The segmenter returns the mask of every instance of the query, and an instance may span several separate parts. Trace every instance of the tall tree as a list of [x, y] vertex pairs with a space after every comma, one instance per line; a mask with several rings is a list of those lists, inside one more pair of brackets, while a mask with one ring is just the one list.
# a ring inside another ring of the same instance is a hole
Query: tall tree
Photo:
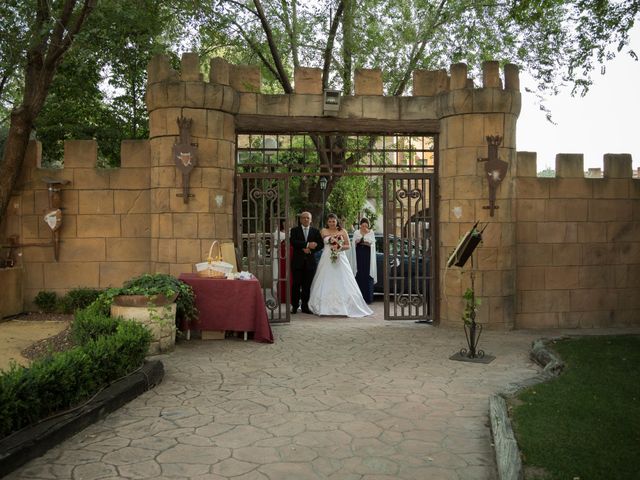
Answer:
[[[319, 66], [323, 71], [323, 87], [338, 87], [351, 94], [353, 69], [364, 67], [382, 68], [387, 95], [403, 95], [410, 86], [412, 70], [447, 68], [451, 63], [466, 62], [477, 73], [483, 60], [517, 63], [539, 81], [539, 90], [555, 92], [566, 81], [582, 92], [590, 86], [592, 69], [628, 47], [628, 32], [638, 15], [640, 0], [609, 2], [598, 0], [489, 1], [463, 0], [319, 0], [314, 3], [295, 0], [223, 0], [194, 2], [193, 21], [199, 28], [202, 46], [233, 61], [261, 63], [267, 91], [292, 92], [291, 74], [296, 65]], [[333, 146], [344, 147], [344, 138], [314, 137], [320, 164], [327, 149]], [[305, 189], [309, 205], [319, 204], [321, 192], [317, 184], [308, 182], [300, 188]], [[358, 158], [352, 155], [336, 159], [341, 168], [351, 166]], [[327, 193], [334, 187], [330, 181]]]
[[9, 132], [6, 141], [0, 165], [0, 223], [4, 217], [11, 193], [22, 165], [33, 125], [43, 106], [53, 79], [60, 63], [85, 23], [97, 0], [42, 0], [32, 1], [8, 0], [10, 17], [3, 18], [1, 28], [14, 22], [27, 26], [26, 43], [18, 45], [20, 54], [16, 55], [19, 68], [23, 68], [24, 84], [20, 104], [11, 112]]
[[[96, 138], [101, 159], [113, 165], [119, 161], [121, 139], [144, 138], [148, 135], [148, 121], [144, 98], [147, 60], [155, 53], [176, 47], [185, 27], [180, 1], [163, 0], [6, 0], [0, 3], [0, 136], [7, 137], [6, 148], [0, 143], [4, 158], [0, 166], [0, 222], [3, 217], [8, 199], [21, 166], [29, 136], [34, 128], [49, 158], [60, 158], [63, 141], [70, 138]], [[20, 126], [6, 133], [6, 122]]]
[[49, 96], [35, 125], [36, 138], [42, 142], [43, 160], [52, 161], [61, 160], [63, 142], [67, 139], [97, 139], [99, 159], [101, 165], [117, 165], [120, 160], [120, 144], [123, 139], [148, 138], [148, 117], [144, 100], [146, 81], [146, 67], [152, 54], [169, 50], [172, 42], [177, 42], [175, 29], [174, 12], [169, 5], [174, 2], [152, 0], [102, 0], [77, 38], [74, 48], [62, 63], [52, 85]]

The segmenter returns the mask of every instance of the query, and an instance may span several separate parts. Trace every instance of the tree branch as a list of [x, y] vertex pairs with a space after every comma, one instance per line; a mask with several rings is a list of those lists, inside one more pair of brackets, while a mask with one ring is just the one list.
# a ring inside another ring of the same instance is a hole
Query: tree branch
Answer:
[[444, 19], [442, 15], [446, 0], [441, 0], [434, 14], [434, 21], [425, 29], [424, 33], [420, 35], [421, 40], [413, 44], [410, 56], [409, 61], [401, 79], [401, 80], [393, 92], [393, 96], [400, 96], [404, 91], [411, 77], [411, 75], [417, 64], [418, 60], [424, 52], [429, 38], [431, 38], [433, 32], [443, 23]]
[[243, 28], [235, 21], [231, 23], [236, 26], [240, 34], [260, 59], [268, 70], [273, 74], [275, 78], [278, 78], [278, 73], [275, 68], [271, 65], [269, 61], [261, 51], [258, 44], [252, 40]]
[[5, 87], [10, 77], [11, 76], [7, 73], [3, 75], [0, 81], [0, 98], [1, 98]]
[[334, 17], [331, 24], [324, 53], [324, 61], [322, 77], [322, 86], [323, 90], [328, 88], [330, 65], [331, 67], [332, 52], [339, 21], [344, 9], [344, 0], [340, 0]]
[[[72, 26], [69, 30], [67, 26], [71, 21], [71, 15], [76, 2], [73, 0], [67, 0], [63, 14], [60, 21], [56, 24], [56, 28], [61, 27], [63, 35], [66, 30], [66, 36], [58, 38], [56, 34], [56, 38], [58, 42], [58, 48], [52, 49], [55, 43], [53, 39], [50, 43], [50, 47], [45, 60], [47, 68], [50, 68], [57, 63], [62, 56], [69, 48], [75, 36], [80, 30], [86, 19], [89, 14], [93, 9], [97, 0], [84, 0], [82, 8]], [[66, 12], [66, 8], [71, 4], [71, 12]]]
[[296, 17], [297, 13], [296, 10], [296, 0], [292, 0], [292, 7], [293, 21], [290, 20], [288, 13], [288, 9], [287, 0], [281, 0], [282, 12], [282, 18], [286, 33], [287, 33], [291, 47], [292, 56], [294, 68], [299, 68], [299, 61], [298, 40], [296, 34], [296, 23], [297, 25]]
[[344, 93], [348, 96], [351, 92], [352, 86], [352, 79], [353, 41], [353, 27], [354, 23], [353, 14], [354, 7], [353, 4], [353, 0], [345, 0], [347, 3], [345, 7], [343, 22], [342, 24], [343, 38], [342, 54], [343, 66], [339, 71], [342, 71], [343, 89]]
[[276, 78], [280, 81], [285, 93], [289, 94], [293, 93], [293, 89], [291, 83], [282, 63], [281, 57], [274, 39], [273, 33], [266, 17], [260, 0], [253, 0], [259, 18], [264, 32], [266, 36], [270, 51], [275, 64], [275, 68], [277, 72]]
[[241, 2], [236, 1], [232, 0], [224, 0], [227, 2], [225, 3], [230, 3], [239, 7], [240, 8], [245, 10], [255, 16], [258, 17], [257, 13], [249, 8], [244, 4]]

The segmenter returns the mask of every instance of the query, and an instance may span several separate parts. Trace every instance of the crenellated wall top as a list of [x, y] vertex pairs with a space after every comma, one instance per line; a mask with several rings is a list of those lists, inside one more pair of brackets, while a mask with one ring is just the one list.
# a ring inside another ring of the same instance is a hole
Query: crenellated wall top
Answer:
[[[590, 168], [585, 171], [584, 166], [584, 155], [580, 153], [578, 154], [558, 153], [555, 158], [555, 178], [594, 178], [615, 179], [634, 178], [632, 166], [632, 155], [627, 153], [616, 154], [608, 153], [603, 155], [603, 163], [604, 169], [598, 168]], [[517, 177], [537, 177], [538, 166], [537, 165], [537, 152], [525, 152], [519, 151], [517, 154]]]
[[[148, 66], [147, 104], [150, 111], [159, 108], [188, 107], [216, 109], [231, 113], [248, 113], [242, 107], [248, 103], [241, 98], [247, 95], [261, 95], [261, 75], [259, 66], [234, 65], [221, 58], [210, 59], [209, 77], [207, 82], [200, 70], [200, 59], [196, 53], [185, 53], [182, 57], [180, 71], [173, 69], [166, 55], [154, 55]], [[413, 75], [413, 91], [411, 96], [402, 98], [406, 99], [415, 98], [433, 105], [431, 117], [443, 118], [466, 113], [504, 113], [519, 114], [521, 103], [518, 66], [509, 63], [504, 66], [504, 83], [502, 79], [499, 63], [494, 60], [482, 63], [482, 86], [477, 89], [469, 76], [467, 64], [461, 63], [451, 65], [449, 74], [446, 70], [414, 70]], [[383, 97], [382, 71], [378, 69], [356, 69], [354, 77], [354, 95], [345, 98], [362, 97]], [[300, 67], [294, 71], [294, 95], [322, 95], [322, 70], [318, 68]], [[269, 95], [269, 97], [284, 97], [292, 95]]]

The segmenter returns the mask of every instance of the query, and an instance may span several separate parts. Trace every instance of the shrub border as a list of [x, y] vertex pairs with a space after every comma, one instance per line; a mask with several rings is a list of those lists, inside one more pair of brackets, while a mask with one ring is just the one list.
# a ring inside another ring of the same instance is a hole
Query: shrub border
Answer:
[[513, 397], [522, 390], [529, 387], [546, 381], [559, 375], [564, 367], [564, 363], [546, 346], [549, 342], [568, 337], [562, 336], [549, 339], [543, 338], [532, 342], [530, 354], [530, 358], [544, 369], [541, 373], [520, 383], [510, 384], [500, 393], [489, 397], [489, 413], [493, 446], [494, 446], [498, 476], [499, 480], [522, 480], [524, 473], [522, 467], [520, 451], [511, 424], [507, 409], [505, 398]]
[[86, 404], [77, 410], [41, 422], [37, 424], [23, 429], [0, 441], [0, 477], [4, 476], [15, 470], [30, 460], [40, 456], [53, 447], [109, 414], [161, 382], [164, 375], [164, 366], [160, 360], [147, 360], [140, 369], [109, 385]]

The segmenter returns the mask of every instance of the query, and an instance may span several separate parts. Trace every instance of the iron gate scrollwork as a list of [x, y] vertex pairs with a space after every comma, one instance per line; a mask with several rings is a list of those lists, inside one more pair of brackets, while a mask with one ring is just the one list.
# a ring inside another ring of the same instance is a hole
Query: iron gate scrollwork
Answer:
[[433, 174], [385, 174], [384, 179], [383, 195], [384, 211], [384, 237], [383, 241], [384, 259], [383, 270], [385, 297], [385, 319], [390, 320], [411, 319], [423, 322], [432, 322], [435, 293], [433, 267], [433, 233], [434, 191], [432, 184]]
[[[382, 133], [378, 134], [338, 133], [299, 133], [279, 134], [257, 132], [237, 134], [236, 153], [236, 241], [242, 256], [241, 269], [253, 273], [261, 282], [270, 322], [286, 322], [290, 320], [291, 285], [289, 232], [301, 208], [317, 208], [318, 219], [323, 216], [326, 198], [319, 178], [327, 178], [335, 186], [343, 177], [364, 176], [383, 186], [382, 213], [383, 234], [376, 235], [378, 281], [374, 287], [375, 294], [384, 291], [384, 319], [409, 319], [431, 322], [435, 308], [435, 288], [433, 236], [435, 232], [435, 196], [432, 182], [437, 168], [437, 136], [426, 134]], [[289, 188], [299, 188], [303, 185], [320, 186], [322, 192], [308, 192], [305, 205], [300, 205], [298, 193], [290, 193]], [[289, 210], [292, 202], [297, 204], [295, 213]]]
[[261, 283], [268, 316], [271, 323], [289, 322], [290, 286], [290, 273], [288, 249], [289, 245], [289, 178], [287, 174], [259, 174], [244, 173], [237, 176], [236, 195], [236, 234], [241, 256], [240, 270], [252, 272]]

